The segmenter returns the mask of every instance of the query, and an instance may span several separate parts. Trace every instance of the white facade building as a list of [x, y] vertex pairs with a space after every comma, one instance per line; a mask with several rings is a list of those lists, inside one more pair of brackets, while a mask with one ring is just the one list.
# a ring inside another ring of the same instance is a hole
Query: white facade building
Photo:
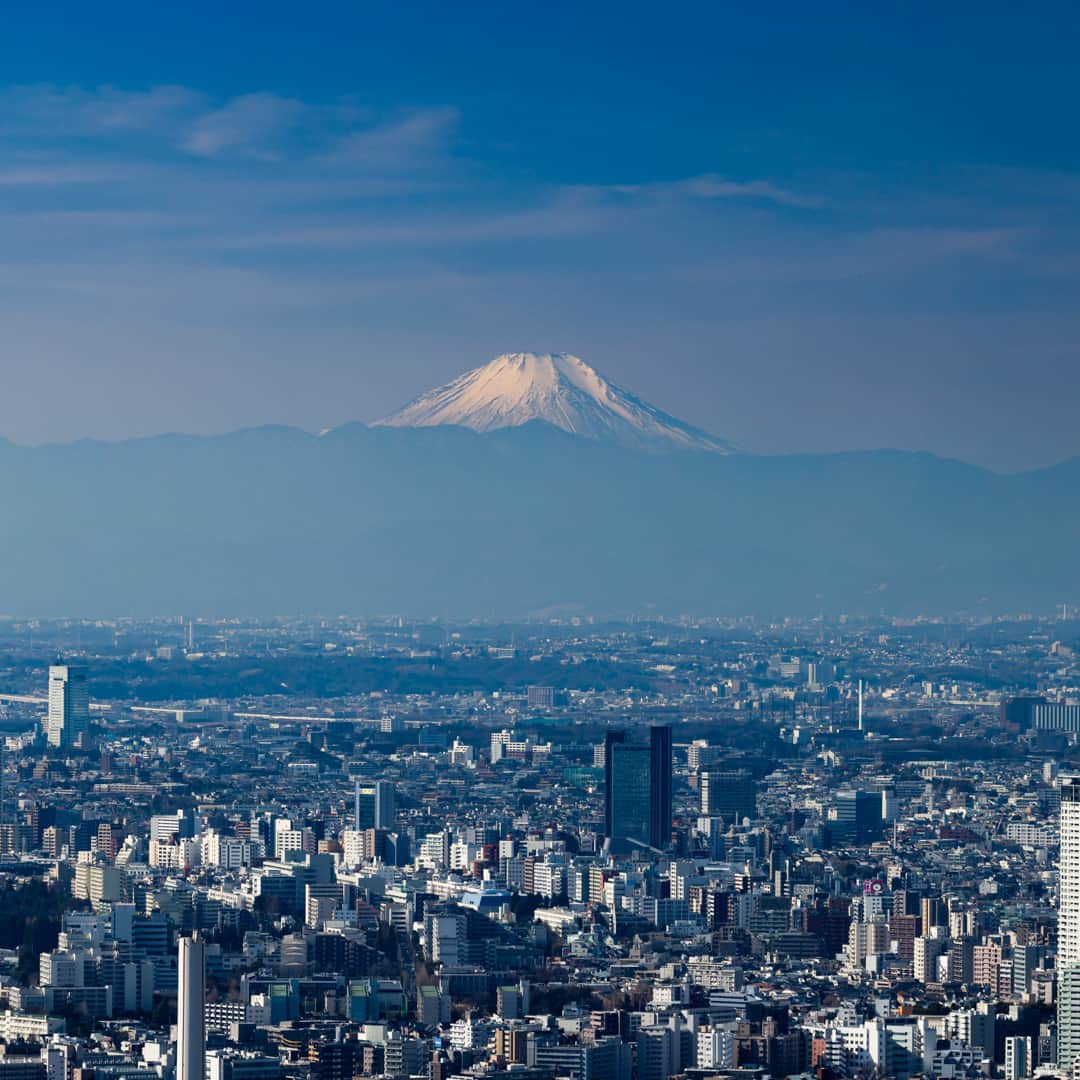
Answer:
[[1005, 1080], [1023, 1080], [1027, 1077], [1031, 1076], [1033, 1068], [1032, 1053], [1032, 1041], [1029, 1037], [1009, 1036], [1005, 1040], [1005, 1053], [1004, 1057], [1005, 1075]]
[[1070, 1070], [1080, 1053], [1080, 775], [1061, 776], [1060, 789], [1060, 839], [1058, 949], [1059, 989], [1058, 1012], [1058, 1064], [1064, 1070]]
[[49, 667], [47, 737], [50, 745], [57, 747], [85, 746], [90, 736], [89, 719], [89, 702], [86, 669], [80, 666], [56, 664]]

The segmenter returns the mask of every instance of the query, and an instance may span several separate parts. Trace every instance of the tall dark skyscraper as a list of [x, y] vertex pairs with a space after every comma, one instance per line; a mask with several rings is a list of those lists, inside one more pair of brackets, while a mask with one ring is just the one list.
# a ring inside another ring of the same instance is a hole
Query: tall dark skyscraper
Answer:
[[605, 739], [605, 833], [614, 846], [625, 847], [628, 840], [664, 849], [670, 841], [672, 818], [672, 750], [671, 729], [668, 725], [650, 728], [648, 744], [631, 742], [624, 731], [609, 732]]
[[205, 943], [197, 931], [190, 937], [180, 937], [178, 945], [178, 984], [176, 1080], [202, 1080], [206, 1070], [206, 1039], [205, 1016], [206, 985], [205, 974]]
[[672, 823], [672, 729], [668, 724], [650, 727], [650, 845], [659, 848], [666, 848], [671, 841]]
[[355, 785], [354, 798], [355, 802], [354, 817], [354, 828], [359, 830], [373, 828], [387, 830], [393, 830], [396, 807], [395, 790], [392, 782], [383, 780], [365, 783], [358, 780]]
[[651, 819], [650, 748], [627, 741], [625, 732], [608, 732], [605, 742], [605, 835], [615, 844], [624, 846], [627, 840], [649, 843]]

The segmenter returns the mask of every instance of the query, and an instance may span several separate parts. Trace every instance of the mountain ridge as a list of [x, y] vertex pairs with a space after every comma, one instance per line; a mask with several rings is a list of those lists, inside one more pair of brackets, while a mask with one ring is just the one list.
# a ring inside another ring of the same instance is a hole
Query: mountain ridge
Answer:
[[[351, 431], [417, 433], [439, 430], [461, 432], [462, 437], [479, 440], [479, 446], [494, 436], [512, 438], [514, 432], [548, 431], [564, 439], [594, 445], [602, 445], [597, 440], [576, 440], [574, 435], [541, 420], [534, 420], [515, 428], [502, 428], [489, 432], [478, 432], [462, 426], [442, 425], [423, 428], [394, 427], [356, 420], [348, 421], [317, 432], [297, 425], [278, 423], [255, 424], [228, 431], [203, 433], [174, 431], [109, 439], [87, 436], [64, 442], [54, 441], [32, 444], [18, 443], [0, 436], [0, 452], [34, 453], [60, 451], [75, 448], [110, 448], [139, 445], [162, 445], [169, 442], [184, 444], [195, 442], [234, 442], [263, 434], [295, 438], [295, 445], [313, 446]], [[1080, 455], [1067, 457], [1057, 462], [1018, 470], [1001, 471], [990, 466], [930, 450], [910, 449], [893, 446], [871, 447], [834, 450], [785, 451], [780, 453], [764, 453], [739, 450], [737, 456], [758, 461], [801, 461], [871, 457], [883, 459], [896, 456], [954, 464], [1006, 479], [1080, 470]], [[626, 453], [642, 452], [639, 447], [609, 444], [610, 449]]]
[[[64, 442], [52, 441], [34, 444], [20, 443], [0, 436], [0, 453], [31, 453], [62, 451], [72, 448], [108, 448], [150, 444], [237, 441], [264, 433], [295, 437], [298, 445], [315, 445], [351, 430], [415, 432], [431, 431], [435, 428], [405, 428], [354, 420], [316, 431], [290, 424], [272, 422], [247, 426], [227, 431], [206, 433], [174, 431], [109, 439], [87, 436]], [[924, 458], [945, 464], [953, 464], [1005, 479], [1040, 476], [1050, 477], [1075, 471], [1080, 475], [1080, 455], [1073, 455], [1054, 462], [1016, 470], [1002, 470], [935, 451], [889, 446], [870, 447], [833, 450], [786, 451], [779, 453], [765, 453], [740, 450], [737, 456], [758, 461], [801, 461], [871, 457], [883, 459], [894, 456], [916, 459]], [[506, 437], [511, 432], [547, 429], [573, 441], [574, 436], [542, 420], [534, 420], [515, 428], [502, 428], [489, 432], [478, 432], [462, 426], [440, 425], [443, 431], [457, 430], [467, 438], [482, 440], [495, 435]], [[612, 445], [612, 449], [634, 453], [635, 447]]]
[[1080, 483], [1077, 466], [1056, 474], [1006, 475], [922, 452], [870, 451], [784, 457], [705, 453], [655, 454], [582, 438], [539, 424], [479, 434], [461, 427], [375, 428], [353, 423], [324, 436], [274, 425], [226, 435], [58, 445], [0, 454], [0, 501], [9, 510], [0, 537], [0, 612], [21, 615], [221, 614], [262, 615], [331, 612], [512, 616], [564, 605], [596, 613], [796, 614], [830, 612], [901, 614], [1046, 610], [1080, 595], [1080, 501], [1070, 496]]

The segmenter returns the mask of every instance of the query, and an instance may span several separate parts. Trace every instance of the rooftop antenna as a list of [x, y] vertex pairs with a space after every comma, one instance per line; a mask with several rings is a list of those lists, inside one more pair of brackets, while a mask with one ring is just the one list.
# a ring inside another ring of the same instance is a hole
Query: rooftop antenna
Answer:
[[862, 733], [864, 729], [863, 714], [863, 680], [860, 678], [858, 685], [858, 730]]

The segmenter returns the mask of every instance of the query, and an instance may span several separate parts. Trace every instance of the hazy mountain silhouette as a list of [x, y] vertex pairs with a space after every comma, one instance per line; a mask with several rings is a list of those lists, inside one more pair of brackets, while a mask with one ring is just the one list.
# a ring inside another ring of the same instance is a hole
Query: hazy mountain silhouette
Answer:
[[86, 442], [30, 448], [0, 442], [0, 497], [5, 510], [0, 540], [0, 612], [23, 614], [264, 614], [296, 612], [515, 615], [556, 606], [616, 614], [646, 609], [697, 613], [918, 612], [1046, 610], [1080, 595], [1080, 459], [1021, 475], [1002, 475], [927, 454], [893, 451], [771, 458], [709, 452], [647, 453], [577, 436], [534, 422], [481, 434], [459, 427], [395, 428], [348, 425], [318, 437], [285, 426], [254, 429], [219, 437], [169, 436], [115, 443]]

